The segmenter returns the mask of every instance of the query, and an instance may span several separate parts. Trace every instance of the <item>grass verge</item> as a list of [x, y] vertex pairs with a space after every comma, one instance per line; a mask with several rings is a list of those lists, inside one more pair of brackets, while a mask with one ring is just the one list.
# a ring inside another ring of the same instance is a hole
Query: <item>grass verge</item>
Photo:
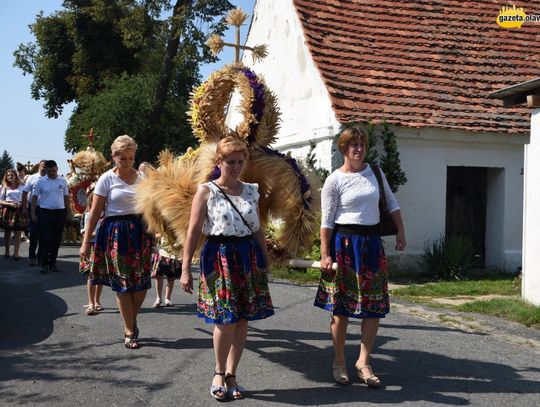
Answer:
[[320, 269], [297, 269], [288, 267], [284, 267], [276, 266], [277, 267], [272, 267], [271, 272], [274, 278], [283, 279], [299, 284], [318, 284], [320, 279]]
[[527, 303], [519, 299], [513, 298], [501, 298], [487, 301], [476, 301], [460, 305], [455, 307], [458, 311], [473, 312], [495, 316], [508, 320], [511, 320], [536, 329], [540, 329], [540, 308]]
[[442, 297], [487, 295], [491, 294], [496, 295], [514, 295], [519, 294], [520, 290], [519, 284], [515, 282], [512, 277], [499, 277], [494, 278], [475, 280], [464, 280], [423, 284], [422, 285], [412, 284], [406, 287], [393, 290], [392, 294], [403, 298], [410, 297]]

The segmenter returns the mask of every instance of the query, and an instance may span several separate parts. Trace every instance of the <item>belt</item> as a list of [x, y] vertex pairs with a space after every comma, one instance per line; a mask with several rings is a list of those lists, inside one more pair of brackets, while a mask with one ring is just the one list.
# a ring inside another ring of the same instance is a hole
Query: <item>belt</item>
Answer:
[[334, 228], [335, 233], [347, 234], [358, 235], [379, 235], [380, 233], [379, 224], [371, 225], [348, 224], [342, 225], [337, 223]]
[[218, 235], [208, 235], [207, 238], [208, 241], [214, 243], [230, 243], [244, 241], [251, 240], [253, 237], [253, 235], [240, 236], [230, 235], [232, 236]]

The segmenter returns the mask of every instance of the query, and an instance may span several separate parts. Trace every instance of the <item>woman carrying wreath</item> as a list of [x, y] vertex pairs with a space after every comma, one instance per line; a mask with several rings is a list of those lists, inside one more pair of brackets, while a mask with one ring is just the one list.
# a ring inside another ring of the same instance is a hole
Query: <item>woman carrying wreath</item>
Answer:
[[214, 181], [199, 185], [193, 200], [188, 230], [183, 253], [181, 284], [187, 293], [193, 293], [193, 281], [190, 269], [197, 242], [202, 232], [206, 238], [200, 257], [200, 274], [197, 311], [199, 317], [204, 318], [207, 323], [214, 324], [213, 338], [215, 361], [215, 370], [210, 390], [211, 396], [218, 400], [227, 398], [238, 399], [245, 397], [245, 389], [237, 384], [236, 372], [247, 338], [248, 321], [266, 318], [274, 313], [269, 291], [266, 272], [268, 265], [268, 260], [264, 235], [260, 225], [258, 206], [259, 193], [257, 184], [243, 183], [239, 178], [248, 155], [247, 147], [243, 142], [233, 137], [226, 137], [219, 142], [216, 149], [215, 162], [220, 171], [220, 176]]
[[[330, 328], [334, 350], [334, 360], [332, 366], [333, 377], [336, 382], [344, 385], [349, 383], [345, 355], [345, 344], [347, 328], [349, 318], [362, 319], [360, 352], [355, 364], [359, 379], [371, 387], [381, 387], [381, 381], [373, 372], [370, 366], [370, 356], [375, 342], [380, 320], [389, 312], [388, 279], [387, 262], [378, 228], [379, 218], [379, 198], [381, 193], [385, 194], [388, 210], [398, 230], [396, 238], [396, 250], [404, 250], [406, 243], [404, 229], [398, 203], [381, 171], [385, 191], [379, 191], [376, 177], [370, 164], [363, 163], [368, 147], [368, 136], [360, 127], [351, 127], [342, 132], [338, 141], [338, 147], [344, 158], [344, 165], [328, 176], [322, 190], [321, 210], [322, 214], [321, 229], [321, 277], [314, 305], [332, 312]], [[337, 270], [332, 269], [333, 261], [337, 262]]]

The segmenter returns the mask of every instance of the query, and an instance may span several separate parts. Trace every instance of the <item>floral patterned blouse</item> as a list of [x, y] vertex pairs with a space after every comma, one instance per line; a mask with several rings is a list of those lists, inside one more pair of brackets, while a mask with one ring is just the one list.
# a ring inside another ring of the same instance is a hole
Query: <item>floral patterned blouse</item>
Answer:
[[229, 201], [224, 197], [222, 192], [212, 182], [204, 184], [210, 189], [210, 194], [207, 204], [207, 214], [203, 226], [203, 234], [208, 235], [240, 236], [247, 236], [258, 231], [260, 227], [260, 223], [257, 210], [259, 196], [258, 189], [258, 185], [253, 183], [243, 183], [243, 189], [241, 194], [237, 196], [229, 195], [228, 196], [240, 212], [251, 229], [251, 232], [244, 223], [236, 210], [231, 205]]

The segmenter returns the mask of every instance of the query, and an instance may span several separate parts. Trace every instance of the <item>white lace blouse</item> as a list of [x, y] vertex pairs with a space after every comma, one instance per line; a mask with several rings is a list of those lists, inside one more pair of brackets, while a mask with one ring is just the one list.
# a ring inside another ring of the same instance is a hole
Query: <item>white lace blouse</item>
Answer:
[[205, 184], [210, 189], [210, 195], [207, 202], [207, 215], [203, 224], [203, 234], [208, 235], [241, 236], [246, 236], [259, 230], [260, 224], [257, 209], [259, 196], [257, 184], [243, 183], [243, 188], [242, 192], [239, 196], [229, 195], [228, 196], [245, 219], [251, 229], [251, 232], [240, 217], [238, 213], [215, 185], [209, 182]]
[[[321, 208], [322, 216], [321, 227], [332, 229], [336, 224], [376, 225], [379, 221], [379, 190], [376, 177], [369, 164], [365, 169], [356, 173], [345, 173], [338, 169], [329, 175], [324, 184], [321, 195]], [[397, 201], [389, 186], [385, 176], [381, 171], [388, 210], [390, 213], [400, 209]]]

